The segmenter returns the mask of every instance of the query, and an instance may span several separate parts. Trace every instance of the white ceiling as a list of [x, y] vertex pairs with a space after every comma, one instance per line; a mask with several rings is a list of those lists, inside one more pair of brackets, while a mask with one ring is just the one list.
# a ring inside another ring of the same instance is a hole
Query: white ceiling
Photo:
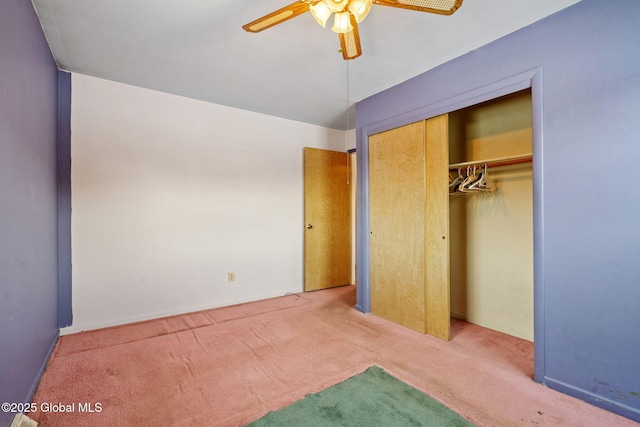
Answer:
[[51, 48], [60, 69], [248, 110], [337, 129], [353, 128], [353, 112], [349, 105], [424, 72], [578, 2], [580, 0], [466, 0], [454, 15], [442, 16], [374, 5], [369, 15], [359, 26], [363, 55], [353, 61], [344, 61], [339, 51], [339, 38], [328, 28], [321, 28], [308, 13], [259, 33], [246, 33], [240, 26], [288, 4], [294, 0], [108, 0], [98, 1], [76, 0], [32, 0]]

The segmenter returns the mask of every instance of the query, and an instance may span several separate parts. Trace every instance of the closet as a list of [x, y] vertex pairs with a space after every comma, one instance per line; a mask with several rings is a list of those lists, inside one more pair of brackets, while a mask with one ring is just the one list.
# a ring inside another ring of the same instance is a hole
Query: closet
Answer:
[[533, 341], [533, 207], [532, 184], [532, 126], [531, 93], [529, 89], [450, 113], [449, 118], [449, 173], [455, 180], [460, 172], [465, 176], [468, 168], [476, 167], [477, 172], [486, 170], [488, 180], [495, 189], [487, 192], [473, 192], [450, 196], [450, 266], [451, 316], [482, 326]]
[[449, 340], [450, 316], [526, 339], [533, 339], [533, 260], [531, 142], [531, 92], [527, 90], [468, 108], [369, 136], [370, 258], [370, 296], [372, 313], [415, 330]]

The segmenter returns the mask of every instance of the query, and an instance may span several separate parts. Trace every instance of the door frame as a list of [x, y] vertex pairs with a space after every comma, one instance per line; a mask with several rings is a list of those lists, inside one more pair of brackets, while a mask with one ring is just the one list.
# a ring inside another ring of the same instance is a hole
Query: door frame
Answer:
[[538, 67], [455, 96], [384, 120], [356, 128], [357, 170], [358, 177], [357, 198], [357, 240], [356, 263], [359, 267], [357, 271], [357, 292], [356, 309], [365, 313], [370, 313], [370, 295], [369, 178], [368, 160], [369, 154], [368, 140], [371, 135], [418, 121], [427, 119], [527, 89], [531, 89], [532, 105], [532, 153], [533, 207], [534, 327], [534, 380], [540, 383], [544, 380], [545, 366], [544, 356], [545, 352], [544, 285], [544, 268], [543, 237], [544, 233], [543, 210], [543, 107], [542, 67]]

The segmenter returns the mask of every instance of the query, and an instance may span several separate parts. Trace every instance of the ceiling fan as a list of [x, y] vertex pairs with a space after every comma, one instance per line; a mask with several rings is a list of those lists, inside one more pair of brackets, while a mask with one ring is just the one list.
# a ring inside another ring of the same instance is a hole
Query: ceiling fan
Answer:
[[362, 22], [369, 12], [372, 4], [445, 15], [452, 15], [462, 4], [463, 0], [299, 0], [294, 3], [277, 10], [245, 25], [241, 28], [249, 32], [259, 32], [309, 11], [323, 28], [332, 14], [334, 14], [334, 24], [331, 29], [339, 35], [342, 54], [345, 60], [354, 59], [362, 54], [358, 29], [358, 24]]

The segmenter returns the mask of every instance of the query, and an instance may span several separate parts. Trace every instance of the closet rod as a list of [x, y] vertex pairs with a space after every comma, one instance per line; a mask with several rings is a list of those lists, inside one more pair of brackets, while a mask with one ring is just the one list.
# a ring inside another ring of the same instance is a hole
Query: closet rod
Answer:
[[449, 170], [453, 170], [465, 167], [477, 165], [487, 165], [487, 167], [494, 167], [511, 165], [532, 162], [532, 154], [526, 154], [528, 155], [509, 156], [498, 158], [475, 161], [456, 163], [449, 165]]

